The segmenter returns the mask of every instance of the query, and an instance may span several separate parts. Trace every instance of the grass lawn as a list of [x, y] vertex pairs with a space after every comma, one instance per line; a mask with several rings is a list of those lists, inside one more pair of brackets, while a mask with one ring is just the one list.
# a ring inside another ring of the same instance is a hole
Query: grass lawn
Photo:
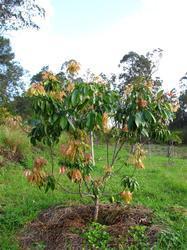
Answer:
[[[186, 218], [187, 214], [187, 159], [177, 158], [173, 158], [173, 164], [170, 166], [166, 157], [153, 154], [154, 156], [146, 158], [145, 163], [146, 168], [144, 170], [138, 169], [136, 172], [137, 179], [140, 185], [140, 189], [134, 195], [132, 204], [141, 204], [152, 209], [155, 214], [155, 222], [172, 231], [181, 239], [182, 244], [180, 249], [185, 249], [185, 244], [187, 247], [187, 238], [185, 230], [187, 227], [187, 222]], [[50, 191], [46, 194], [42, 191], [28, 183], [23, 175], [23, 166], [10, 164], [10, 166], [0, 168], [0, 249], [5, 250], [14, 250], [19, 249], [18, 243], [16, 239], [16, 234], [23, 228], [24, 224], [35, 218], [42, 209], [59, 204], [76, 204], [80, 203], [79, 197], [75, 195], [64, 194], [60, 190]], [[118, 175], [109, 181], [107, 190], [114, 194], [123, 191], [120, 182], [123, 175], [132, 173], [132, 167], [122, 167]], [[98, 169], [94, 170], [96, 174], [101, 172], [106, 159], [104, 145], [97, 145], [95, 150]], [[115, 167], [117, 168], [123, 165], [124, 160], [128, 157], [125, 148], [121, 153]], [[63, 185], [70, 187], [71, 184], [65, 176], [61, 177]], [[43, 151], [38, 151], [37, 155], [43, 155], [48, 158], [47, 152]], [[58, 158], [56, 158], [56, 174], [58, 174]], [[84, 198], [83, 202], [87, 203], [91, 201]], [[102, 202], [108, 202], [107, 198], [103, 198]], [[31, 168], [31, 159], [27, 163]], [[187, 148], [182, 149], [187, 153]], [[75, 183], [72, 188], [76, 189]], [[113, 150], [111, 145], [110, 150]]]

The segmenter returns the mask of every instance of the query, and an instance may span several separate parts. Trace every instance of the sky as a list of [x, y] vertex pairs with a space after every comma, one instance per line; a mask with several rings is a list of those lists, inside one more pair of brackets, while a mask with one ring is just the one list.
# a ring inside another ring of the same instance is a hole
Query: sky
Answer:
[[155, 74], [163, 80], [163, 85], [165, 89], [178, 88], [179, 79], [187, 72], [187, 34], [186, 30], [187, 18], [186, 12], [187, 8], [187, 0], [84, 0], [38, 0], [42, 7], [46, 8], [46, 18], [40, 21], [40, 31], [28, 30], [12, 32], [10, 34], [13, 49], [17, 59], [23, 67], [30, 71], [31, 76], [37, 72], [45, 65], [49, 65], [52, 70], [57, 72], [64, 61], [74, 59], [80, 62], [84, 72], [88, 68], [96, 74], [103, 72], [106, 74], [119, 71], [118, 65], [122, 57], [130, 51], [134, 51], [138, 53], [143, 54], [154, 49], [159, 48], [163, 49], [163, 56], [160, 62], [159, 71]]

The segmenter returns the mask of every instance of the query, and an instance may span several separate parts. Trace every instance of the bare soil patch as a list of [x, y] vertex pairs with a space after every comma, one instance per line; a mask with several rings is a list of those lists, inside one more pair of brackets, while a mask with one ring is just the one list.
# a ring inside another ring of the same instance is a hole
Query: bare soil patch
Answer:
[[[43, 211], [39, 214], [38, 218], [26, 225], [23, 231], [19, 236], [20, 244], [22, 249], [37, 249], [32, 246], [42, 243], [45, 245], [45, 250], [58, 250], [67, 249], [67, 242], [71, 242], [71, 249], [82, 249], [83, 240], [80, 235], [86, 228], [93, 219], [94, 207], [81, 205], [81, 206], [62, 207], [62, 206], [53, 207]], [[134, 226], [141, 225], [146, 227], [146, 235], [151, 246], [156, 240], [156, 234], [160, 231], [160, 227], [152, 224], [153, 214], [151, 210], [142, 206], [137, 206], [133, 207], [129, 206], [109, 205], [100, 205], [99, 216], [98, 222], [106, 226], [106, 229], [110, 234], [112, 238], [110, 245], [111, 249], [119, 249], [118, 244], [121, 239], [126, 239], [127, 244], [132, 244], [132, 239], [128, 235], [128, 229]]]

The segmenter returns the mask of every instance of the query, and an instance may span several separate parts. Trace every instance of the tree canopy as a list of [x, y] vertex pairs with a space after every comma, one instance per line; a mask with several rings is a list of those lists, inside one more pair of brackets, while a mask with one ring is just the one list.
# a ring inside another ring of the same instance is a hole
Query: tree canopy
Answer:
[[11, 100], [16, 96], [20, 94], [20, 93], [23, 89], [23, 84], [21, 80], [22, 75], [23, 77], [24, 72], [23, 68], [20, 65], [20, 64], [15, 61], [14, 60], [14, 53], [13, 53], [11, 48], [9, 39], [2, 37], [0, 37], [0, 105], [2, 105], [6, 106], [10, 100]]
[[30, 27], [38, 29], [39, 27], [34, 18], [37, 16], [39, 16], [43, 17], [45, 14], [45, 10], [36, 3], [36, 0], [0, 0], [0, 29], [1, 31], [12, 30], [16, 30], [27, 27]]
[[[152, 78], [153, 74], [155, 73], [157, 69], [159, 64], [159, 60], [162, 54], [162, 50], [160, 49], [156, 49], [151, 52], [149, 52], [144, 56], [132, 51], [125, 55], [123, 57], [120, 61], [119, 67], [123, 70], [122, 71], [119, 76], [120, 82], [120, 88], [123, 90], [124, 86], [140, 77], [142, 77], [147, 80], [153, 79]], [[158, 85], [161, 85], [161, 81], [157, 78], [155, 82], [157, 86]]]
[[179, 99], [181, 108], [184, 113], [187, 109], [187, 73], [185, 73], [185, 74], [180, 80], [181, 93], [179, 94], [181, 94]]

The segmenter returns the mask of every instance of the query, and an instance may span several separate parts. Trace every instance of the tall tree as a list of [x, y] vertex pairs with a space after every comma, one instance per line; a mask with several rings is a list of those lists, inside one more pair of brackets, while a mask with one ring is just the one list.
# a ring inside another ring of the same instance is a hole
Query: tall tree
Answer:
[[13, 101], [11, 101], [9, 105], [9, 109], [10, 109], [12, 114], [21, 116], [24, 120], [24, 121], [27, 120], [27, 121], [31, 120], [33, 114], [32, 103], [29, 97], [28, 97], [25, 93], [20, 96], [16, 96]]
[[32, 76], [31, 80], [31, 84], [34, 83], [38, 83], [42, 81], [43, 80], [42, 76], [44, 72], [49, 71], [49, 66], [47, 65], [45, 66], [43, 66], [39, 72]]
[[[142, 77], [147, 80], [153, 79], [152, 78], [153, 74], [155, 73], [158, 68], [159, 62], [159, 60], [162, 55], [162, 50], [160, 49], [156, 49], [150, 52], [149, 52], [144, 56], [132, 51], [125, 55], [123, 57], [120, 62], [119, 67], [123, 69], [119, 76], [120, 83], [120, 87], [122, 90], [124, 86], [140, 77]], [[157, 85], [161, 85], [161, 82], [159, 78], [156, 78], [155, 84]]]
[[15, 61], [14, 60], [14, 53], [13, 53], [11, 48], [9, 39], [2, 37], [0, 37], [0, 105], [8, 106], [7, 105], [11, 99], [12, 101], [14, 97], [19, 95], [24, 88], [23, 83], [21, 80], [22, 75], [23, 76], [24, 72], [23, 68], [20, 65], [20, 64]]
[[[175, 119], [171, 125], [171, 128], [178, 128], [180, 129], [185, 127], [186, 125], [187, 127], [187, 73], [185, 73], [185, 75], [181, 78], [179, 82], [180, 90], [179, 101], [180, 107], [177, 112], [176, 114], [176, 118]], [[186, 143], [187, 141], [187, 133], [186, 135]]]
[[0, 31], [13, 30], [15, 30], [26, 27], [30, 27], [38, 29], [39, 27], [34, 18], [37, 16], [39, 16], [43, 17], [45, 14], [45, 10], [38, 5], [36, 0], [0, 0]]
[[180, 83], [179, 81], [181, 93], [184, 93], [187, 89], [187, 71], [184, 76], [180, 79]]
[[181, 114], [179, 114], [181, 117], [183, 126], [186, 125], [187, 125], [187, 71], [184, 76], [180, 79], [180, 91], [181, 89], [180, 94], [179, 100], [180, 106], [179, 113]]

